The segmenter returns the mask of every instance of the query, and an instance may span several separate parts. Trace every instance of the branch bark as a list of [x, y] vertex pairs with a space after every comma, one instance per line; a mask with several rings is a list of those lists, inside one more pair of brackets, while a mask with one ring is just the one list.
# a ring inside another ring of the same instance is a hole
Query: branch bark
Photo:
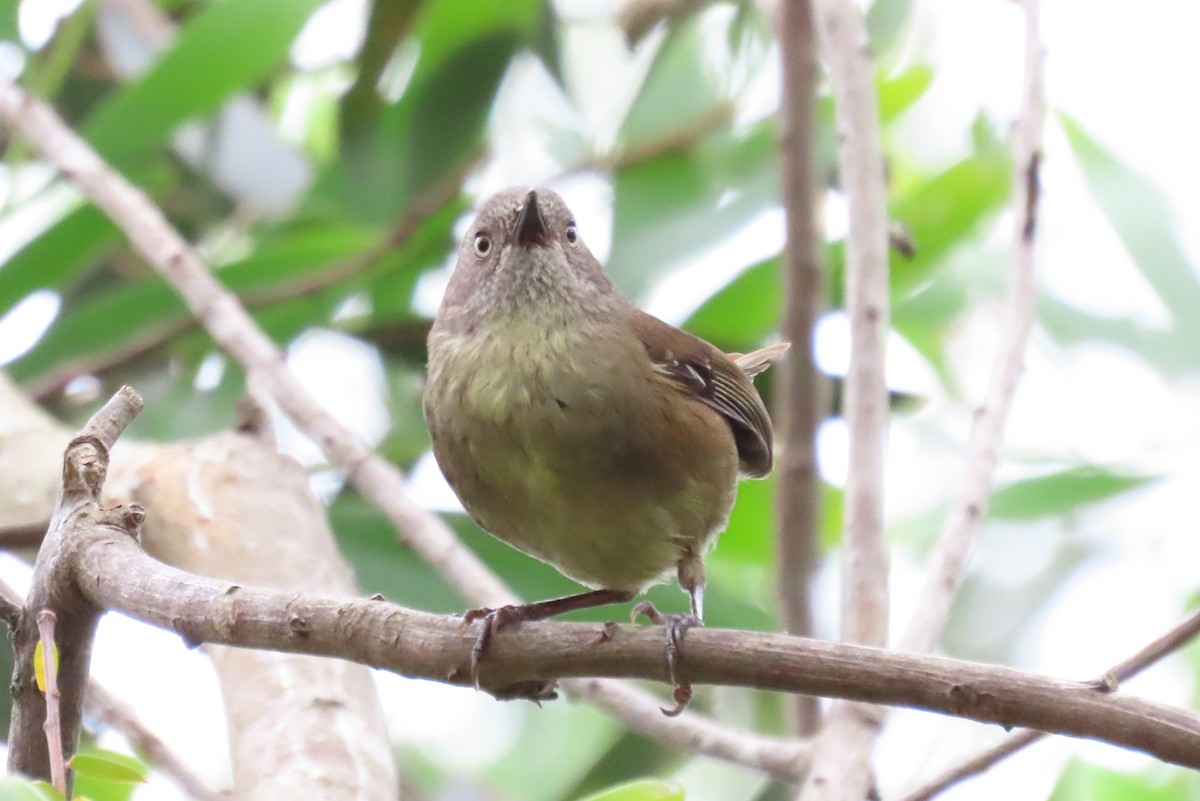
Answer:
[[[145, 728], [128, 706], [93, 679], [89, 679], [85, 700], [85, 711], [126, 738], [148, 765], [163, 772], [190, 796], [198, 801], [229, 801], [229, 795], [211, 789], [203, 782], [152, 732]], [[24, 600], [11, 586], [0, 580], [0, 603], [4, 608], [16, 610], [19, 615]], [[10, 623], [10, 628], [15, 628], [17, 623], [15, 617]]]
[[[1007, 726], [1027, 726], [1075, 736], [1090, 737], [1145, 752], [1169, 762], [1200, 768], [1200, 713], [1111, 692], [1097, 691], [1092, 685], [1046, 678], [1012, 669], [841, 643], [828, 643], [778, 634], [718, 629], [695, 629], [688, 633], [688, 655], [680, 678], [695, 682], [824, 695], [877, 704], [905, 705]], [[98, 528], [71, 542], [66, 558], [74, 580], [92, 603], [173, 631], [192, 644], [207, 642], [350, 659], [411, 677], [470, 686], [469, 656], [475, 637], [456, 617], [414, 611], [383, 601], [300, 594], [241, 586], [189, 574], [162, 564], [143, 553], [128, 537]], [[524, 623], [495, 637], [481, 682], [488, 691], [502, 695], [510, 688], [570, 676], [606, 676], [670, 681], [662, 655], [661, 631], [654, 627], [546, 622]]]
[[[91, 531], [102, 529], [124, 538], [137, 535], [143, 515], [138, 506], [103, 509], [98, 502], [107, 470], [110, 452], [118, 437], [141, 409], [141, 398], [125, 387], [94, 416], [67, 447], [62, 464], [62, 483], [48, 533], [35, 561], [31, 587], [14, 634], [13, 708], [9, 736], [8, 769], [34, 777], [62, 779], [69, 792], [70, 780], [58, 775], [63, 761], [69, 759], [77, 744], [94, 634], [102, 610], [80, 593], [65, 554]], [[58, 731], [45, 731], [42, 724], [53, 725], [47, 718], [47, 700], [36, 684], [35, 649], [42, 636], [38, 622], [49, 612], [55, 621], [51, 629], [58, 652], [56, 678], [58, 701]], [[61, 753], [50, 754], [48, 737], [61, 743]]]
[[[926, 801], [953, 785], [972, 776], [977, 775], [1003, 759], [1038, 741], [1045, 735], [1041, 732], [1026, 730], [1014, 734], [936, 777], [904, 797], [903, 801]], [[1182, 647], [1200, 634], [1200, 611], [1196, 611], [1183, 622], [1130, 657], [1118, 663], [1091, 683], [1096, 687], [1114, 690], [1125, 680], [1134, 676]]]
[[[219, 346], [243, 366], [251, 383], [268, 391], [294, 423], [320, 446], [331, 462], [343, 468], [350, 483], [389, 517], [406, 543], [475, 606], [495, 606], [518, 602], [516, 595], [469, 550], [437, 515], [423, 508], [409, 497], [402, 474], [328, 414], [290, 373], [278, 348], [257, 326], [234, 296], [212, 277], [200, 257], [170, 225], [146, 195], [114, 171], [46, 105], [11, 82], [0, 80], [0, 118], [35, 144], [41, 154], [123, 229], [138, 252], [173, 285]], [[563, 687], [573, 697], [585, 699], [645, 734], [722, 759], [743, 758], [749, 766], [761, 768], [778, 760], [799, 759], [808, 746], [725, 726], [687, 714], [665, 723], [658, 711], [661, 702], [637, 688], [597, 682], [567, 682]]]
[[[885, 353], [889, 324], [888, 266], [888, 226], [884, 162], [872, 63], [864, 16], [853, 0], [819, 0], [817, 18], [835, 100], [839, 172], [849, 208], [849, 229], [846, 241], [846, 312], [850, 322], [851, 352], [843, 408], [850, 435], [849, 473], [845, 494], [846, 521], [843, 538], [842, 579], [842, 640], [883, 646], [888, 634], [888, 568], [883, 516], [884, 452], [888, 416]], [[816, 744], [812, 767], [801, 794], [804, 799], [863, 799], [873, 786], [869, 752], [880, 722], [880, 710], [860, 705], [836, 704], [830, 711]]]
[[[781, 103], [783, 192], [787, 230], [783, 272], [785, 305], [780, 335], [793, 344], [781, 365], [777, 385], [776, 421], [779, 429], [775, 495], [778, 593], [785, 631], [802, 636], [812, 635], [811, 581], [817, 562], [817, 535], [820, 511], [820, 481], [816, 444], [821, 417], [821, 385], [813, 354], [815, 329], [821, 307], [822, 281], [820, 266], [821, 239], [817, 223], [817, 189], [815, 179], [814, 137], [819, 71], [814, 13], [810, 0], [786, 0], [780, 7], [778, 34], [780, 43], [783, 98]], [[803, 695], [796, 699], [796, 731], [803, 736], [815, 733], [820, 718], [817, 698]]]
[[[253, 437], [229, 433], [182, 445], [162, 447], [142, 466], [134, 497], [156, 513], [142, 534], [145, 550], [182, 569], [235, 582], [295, 592], [302, 590], [352, 596], [357, 590], [354, 579], [338, 551], [322, 505], [312, 496], [304, 468]], [[343, 662], [300, 655], [213, 646], [206, 648], [220, 682], [228, 726], [230, 754], [238, 799], [302, 798], [317, 801], [357, 798], [387, 799], [397, 797], [395, 768], [375, 684], [368, 670]]]

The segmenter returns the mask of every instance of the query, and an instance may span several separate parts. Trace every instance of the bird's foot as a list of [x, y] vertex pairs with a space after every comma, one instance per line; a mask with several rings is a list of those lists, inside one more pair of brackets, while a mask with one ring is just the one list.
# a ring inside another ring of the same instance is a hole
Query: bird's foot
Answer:
[[664, 626], [667, 637], [666, 656], [669, 678], [673, 686], [673, 696], [676, 706], [671, 709], [662, 709], [663, 714], [669, 717], [678, 716], [688, 705], [692, 697], [691, 683], [677, 678], [677, 667], [682, 658], [682, 641], [688, 629], [704, 625], [698, 617], [688, 614], [664, 614], [659, 612], [650, 601], [638, 603], [632, 610], [632, 619], [636, 622], [638, 617], [645, 616], [654, 624]]
[[[481, 689], [480, 669], [495, 634], [501, 629], [511, 624], [539, 618], [531, 613], [527, 605], [507, 605], [502, 607], [472, 609], [464, 613], [461, 625], [464, 629], [477, 620], [483, 621], [482, 628], [470, 651], [469, 670], [470, 678], [476, 689]], [[497, 699], [506, 700], [522, 698], [539, 703], [544, 700], [554, 700], [557, 696], [554, 681], [531, 680], [507, 687], [489, 690]]]

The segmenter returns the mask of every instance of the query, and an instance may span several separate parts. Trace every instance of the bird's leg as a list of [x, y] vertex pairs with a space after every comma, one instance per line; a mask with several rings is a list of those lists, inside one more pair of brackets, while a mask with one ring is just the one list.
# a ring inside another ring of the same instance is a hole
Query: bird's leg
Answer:
[[664, 626], [667, 635], [666, 656], [669, 679], [673, 686], [673, 698], [677, 704], [674, 708], [661, 710], [669, 717], [676, 717], [686, 708], [692, 697], [691, 683], [677, 678], [677, 667], [682, 658], [682, 641], [688, 629], [703, 625], [703, 596], [706, 577], [703, 563], [697, 554], [688, 550], [678, 565], [678, 575], [681, 586], [689, 595], [691, 614], [664, 614], [659, 612], [650, 601], [639, 603], [632, 611], [634, 619], [644, 614], [653, 624]]
[[484, 625], [471, 650], [470, 661], [471, 678], [475, 686], [479, 687], [479, 667], [496, 632], [512, 623], [543, 620], [573, 611], [629, 601], [636, 595], [633, 591], [601, 589], [574, 595], [522, 605], [508, 605], [496, 608], [484, 608], [468, 610], [463, 617], [463, 627], [477, 620], [483, 620]]

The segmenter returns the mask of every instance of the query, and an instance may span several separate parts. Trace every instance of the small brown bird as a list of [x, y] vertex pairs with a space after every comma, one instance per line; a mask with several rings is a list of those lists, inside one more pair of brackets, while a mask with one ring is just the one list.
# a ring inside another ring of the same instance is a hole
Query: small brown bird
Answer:
[[738, 474], [764, 477], [772, 467], [772, 428], [766, 409], [751, 380], [788, 347], [780, 344], [746, 355], [727, 355], [706, 342], [641, 311], [612, 284], [582, 240], [571, 212], [559, 195], [547, 189], [510, 188], [487, 200], [462, 241], [458, 261], [428, 339], [429, 371], [423, 406], [439, 467], [469, 513], [487, 532], [552, 566], [594, 591], [538, 603], [469, 612], [465, 621], [486, 620], [473, 655], [473, 671], [494, 632], [511, 621], [542, 619], [573, 610], [630, 600], [673, 568], [691, 601], [692, 617], [650, 615], [668, 622], [671, 669], [680, 630], [701, 621], [705, 549], [725, 527], [734, 502]]

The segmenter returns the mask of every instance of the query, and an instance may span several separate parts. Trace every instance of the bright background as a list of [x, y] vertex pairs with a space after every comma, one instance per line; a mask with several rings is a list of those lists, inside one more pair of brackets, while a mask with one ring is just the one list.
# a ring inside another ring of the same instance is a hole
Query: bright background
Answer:
[[[423, 328], [437, 303], [472, 202], [510, 184], [551, 184], [572, 204], [588, 245], [646, 309], [737, 351], [769, 339], [780, 305], [777, 272], [783, 233], [772, 117], [779, 89], [777, 48], [758, 5], [719, 2], [628, 49], [607, 0], [528, 1], [484, 13], [468, 2], [427, 3], [408, 37], [386, 55], [380, 86], [388, 102], [363, 113], [337, 106], [363, 64], [368, 0], [295, 3], [237, 0], [161, 3], [175, 18], [151, 30], [130, 22], [131, 3], [1, 2], [0, 68], [41, 89], [99, 149], [146, 186], [282, 343], [297, 374], [338, 417], [408, 469], [417, 498], [452, 515], [457, 506], [428, 455], [418, 409]], [[1179, 621], [1200, 583], [1193, 508], [1200, 467], [1200, 280], [1200, 130], [1194, 97], [1200, 6], [1168, 0], [1129, 3], [1056, 0], [1043, 8], [1049, 102], [1038, 249], [1040, 312], [1008, 432], [993, 511], [941, 650], [1081, 680], [1094, 676]], [[894, 325], [888, 375], [899, 399], [888, 442], [887, 499], [893, 554], [893, 632], [903, 630], [928, 550], [957, 486], [972, 407], [981, 398], [1002, 324], [1012, 222], [1006, 142], [1022, 83], [1020, 7], [1005, 0], [879, 0], [872, 8], [893, 216], [914, 233], [916, 258], [893, 257]], [[56, 413], [77, 422], [122, 381], [148, 396], [138, 435], [152, 440], [196, 436], [227, 426], [245, 381], [202, 336], [180, 324], [182, 312], [115, 234], [83, 218], [78, 194], [15, 145], [0, 168], [0, 363]], [[674, 778], [691, 799], [779, 799], [783, 791], [744, 769], [658, 750], [585, 706], [498, 704], [482, 694], [379, 675], [400, 764], [432, 798], [571, 799], [630, 776]], [[97, 641], [96, 674], [215, 785], [228, 781], [221, 708], [208, 662], [172, 636], [109, 616]], [[1154, 798], [1189, 798], [1195, 779], [1110, 747], [1058, 739], [1031, 748], [946, 798], [1077, 798], [1155, 788]], [[712, 558], [711, 623], [774, 628], [768, 482], [744, 485], [731, 528]], [[422, 608], [455, 611], [461, 604], [398, 545], [384, 523], [328, 472], [313, 477], [365, 588]], [[997, 729], [905, 710], [892, 716], [876, 756], [884, 799], [1003, 735]], [[817, 592], [820, 635], [836, 636], [839, 489], [845, 479], [845, 428], [833, 418], [821, 428], [821, 470], [830, 487]], [[473, 157], [465, 179], [402, 246], [343, 276], [337, 270], [381, 240], [402, 211]], [[272, 10], [277, 41], [259, 40], [263, 69], [203, 38], [202, 18], [234, 26], [255, 1]], [[456, 516], [469, 542], [528, 597], [546, 596], [570, 585], [482, 537]], [[1129, 691], [1177, 704], [1194, 704], [1197, 662], [1190, 649], [1127, 684]], [[738, 690], [706, 691], [697, 703], [725, 720], [778, 730], [778, 700]], [[848, 360], [845, 321], [832, 311], [818, 330], [818, 361], [833, 376]], [[196, 61], [172, 73], [154, 52], [176, 27]], [[833, 187], [825, 197], [825, 229], [832, 244], [845, 234], [845, 202]], [[280, 419], [281, 443], [300, 460], [320, 466], [319, 451]], [[819, 175], [834, 184], [829, 107], [823, 106]], [[182, 797], [158, 777], [133, 794], [140, 801]], [[197, 66], [224, 61], [243, 74], [217, 77]], [[830, 249], [833, 292], [840, 292], [840, 250]], [[337, 114], [365, 133], [354, 150]], [[5, 556], [3, 575], [21, 582], [22, 564]], [[146, 355], [129, 351], [138, 336], [158, 337]], [[654, 596], [678, 607], [683, 598], [670, 586]]]

